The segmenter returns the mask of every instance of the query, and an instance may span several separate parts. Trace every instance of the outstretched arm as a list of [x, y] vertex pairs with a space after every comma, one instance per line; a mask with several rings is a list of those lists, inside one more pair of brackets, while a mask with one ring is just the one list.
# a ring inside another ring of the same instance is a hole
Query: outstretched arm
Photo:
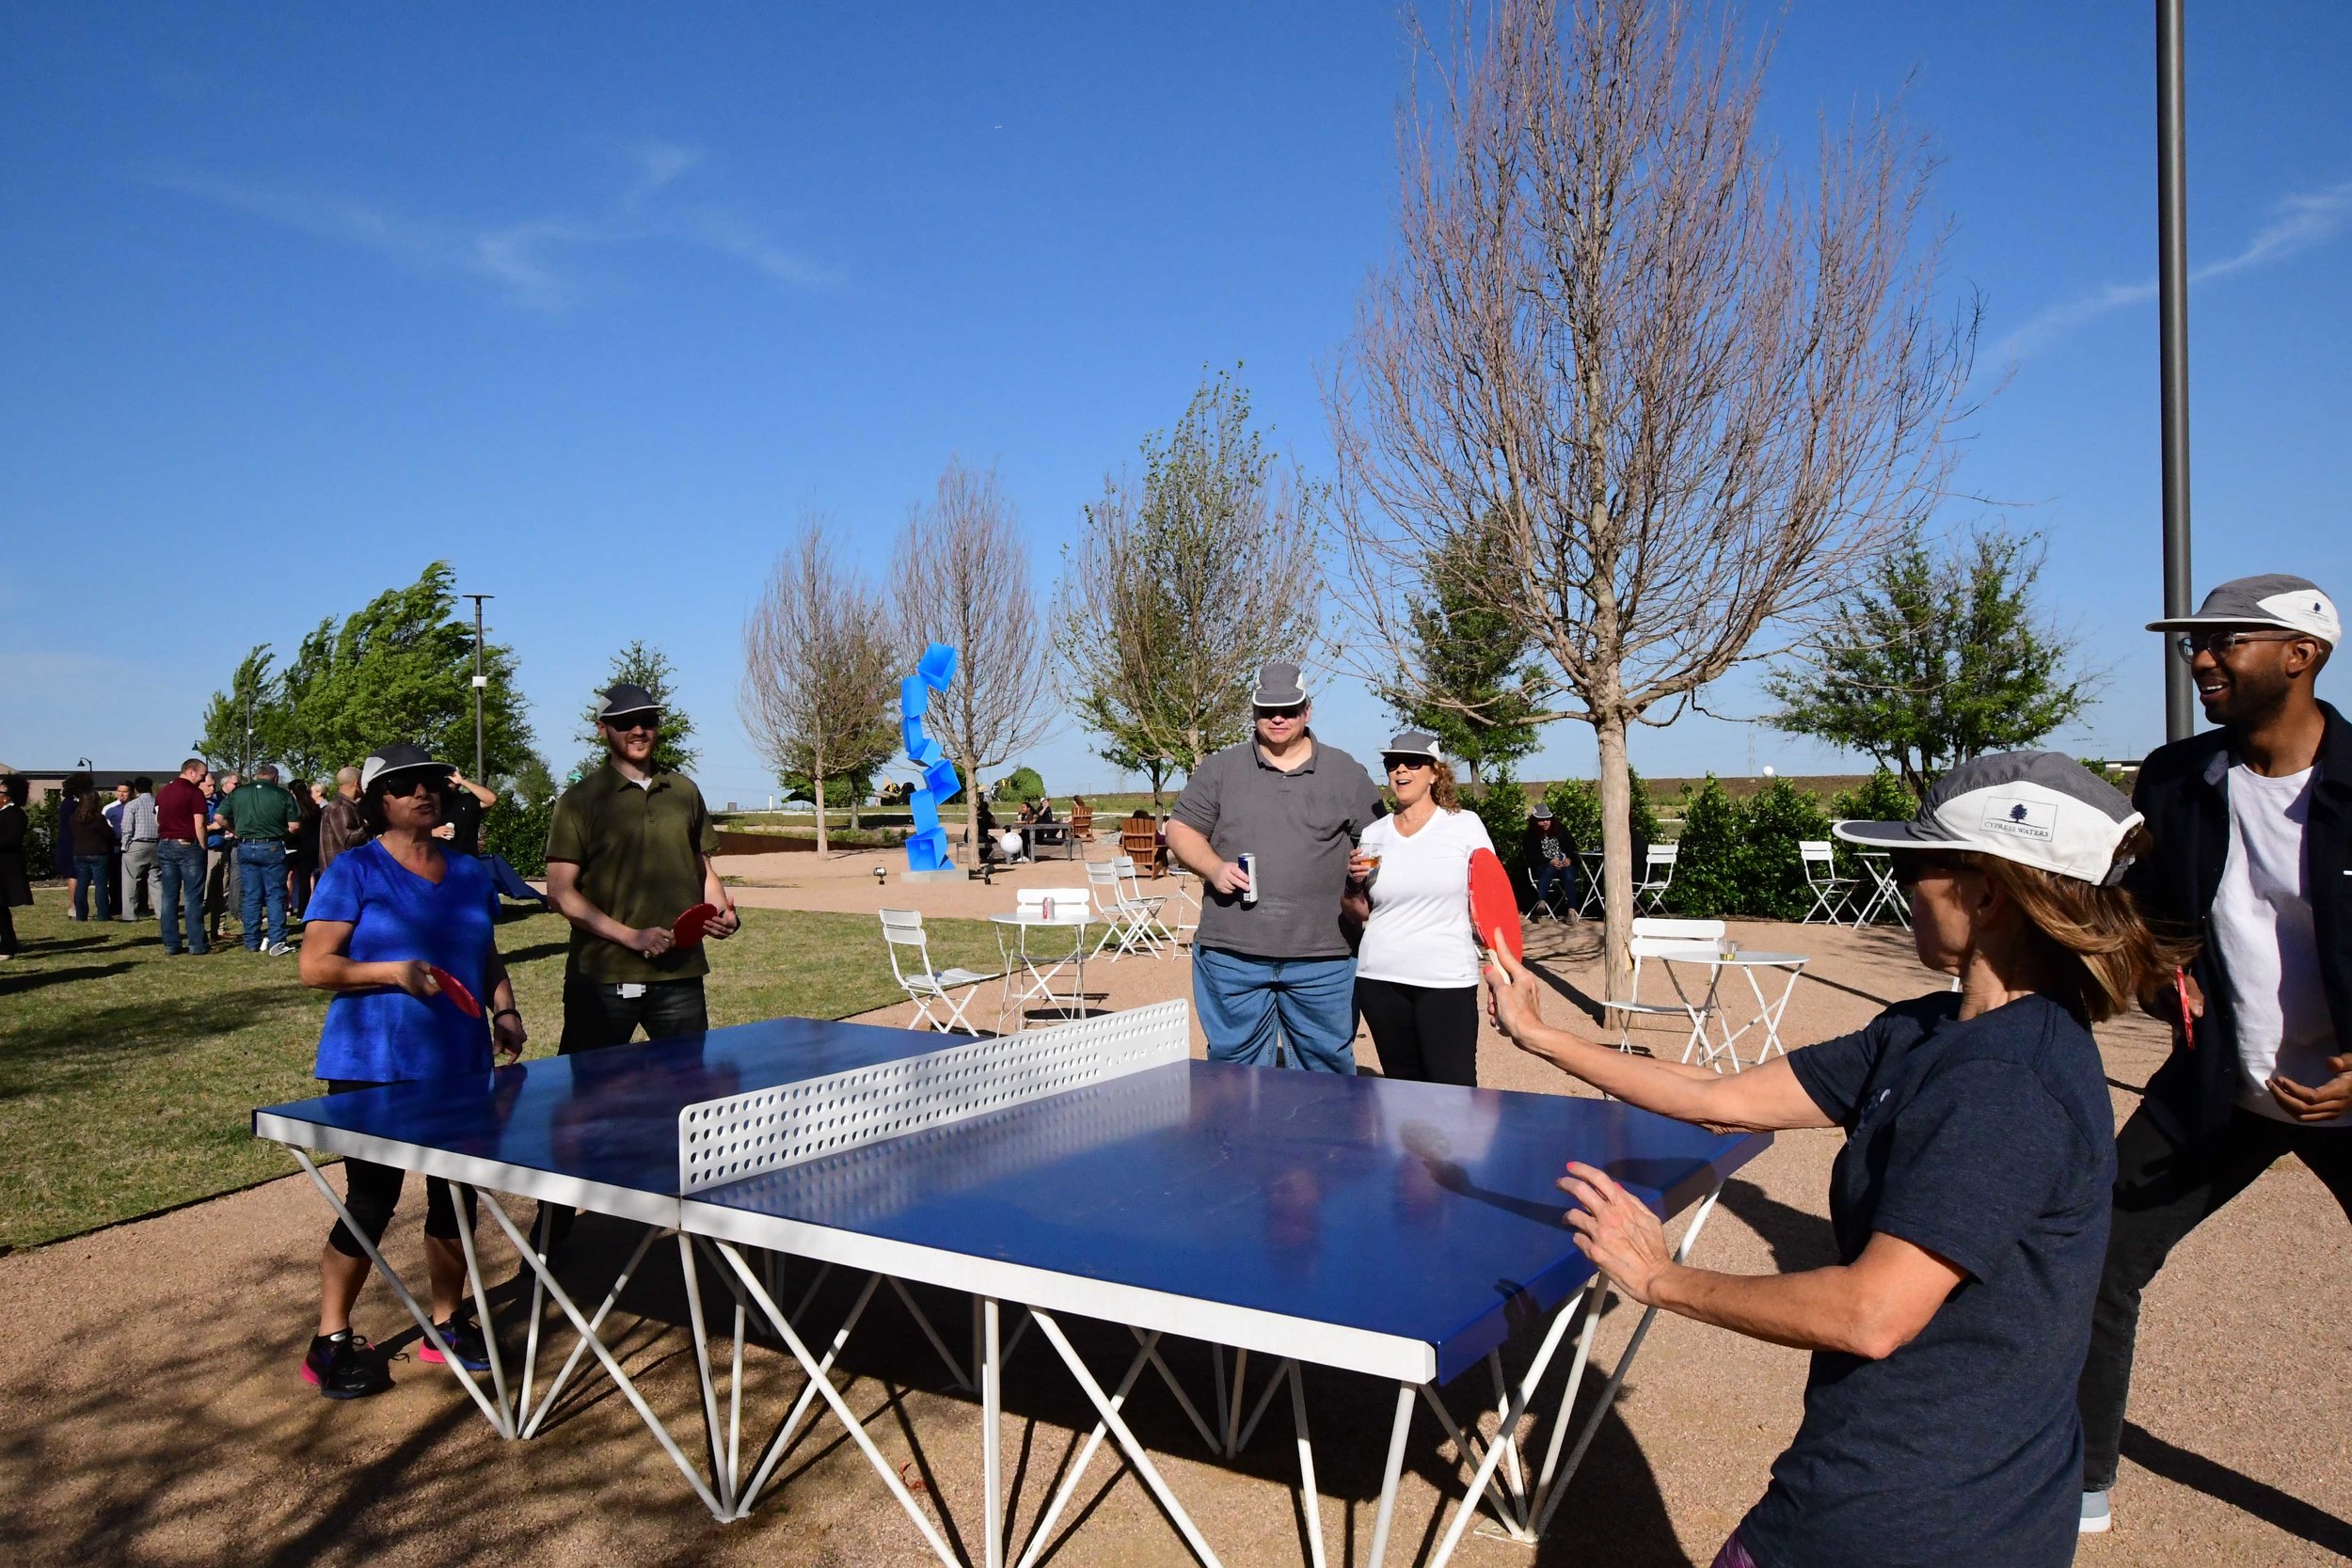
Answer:
[[1498, 1027], [1520, 1048], [1618, 1100], [1677, 1119], [1745, 1131], [1775, 1131], [1836, 1125], [1805, 1092], [1785, 1056], [1726, 1076], [1700, 1067], [1633, 1055], [1542, 1022], [1539, 1000], [1545, 986], [1507, 954], [1497, 936], [1495, 962], [1488, 969], [1491, 1014]]

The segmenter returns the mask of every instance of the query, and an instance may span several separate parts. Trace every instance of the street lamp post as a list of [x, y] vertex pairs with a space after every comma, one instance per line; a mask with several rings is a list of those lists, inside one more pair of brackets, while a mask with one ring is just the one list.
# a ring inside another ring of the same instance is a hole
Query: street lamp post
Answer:
[[472, 678], [474, 715], [474, 769], [471, 777], [479, 783], [485, 776], [484, 697], [486, 685], [484, 659], [484, 601], [496, 595], [485, 594], [463, 594], [474, 601], [475, 620], [474, 665]]
[[[2192, 613], [2187, 359], [2187, 292], [2184, 32], [2185, 0], [2156, 0], [2160, 399], [2163, 602], [2167, 618]], [[2178, 741], [2195, 733], [2196, 714], [2190, 670], [2182, 660], [2165, 657], [2167, 737]]]

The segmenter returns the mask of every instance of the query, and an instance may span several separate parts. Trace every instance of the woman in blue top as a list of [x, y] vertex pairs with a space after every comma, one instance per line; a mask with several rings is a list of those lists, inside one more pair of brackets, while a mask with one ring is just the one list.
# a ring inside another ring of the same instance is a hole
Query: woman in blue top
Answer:
[[1585, 1254], [1631, 1299], [1772, 1342], [1813, 1351], [1804, 1420], [1766, 1490], [1716, 1558], [1718, 1568], [2056, 1567], [2072, 1561], [2077, 1534], [2082, 1440], [2075, 1398], [2104, 1255], [2113, 1171], [2111, 1106], [2090, 1025], [2169, 986], [2184, 952], [2152, 934], [2118, 879], [2149, 839], [2122, 795], [2057, 752], [1979, 757], [1946, 773], [1910, 823], [1840, 823], [1839, 836], [1892, 849], [1922, 964], [1961, 986], [1891, 1006], [1861, 1031], [1724, 1078], [1700, 1068], [1638, 1058], [1542, 1025], [1536, 1002], [1544, 985], [1515, 963], [1491, 978], [1495, 1020], [1521, 1047], [1633, 1105], [1689, 1121], [1749, 1130], [1843, 1127], [1848, 1140], [1834, 1164], [1829, 1204], [1839, 1260], [1836, 1266], [1768, 1276], [1731, 1275], [1674, 1263], [1657, 1218], [1597, 1167], [1571, 1162], [1560, 1185], [1577, 1204], [1565, 1216]]
[[[314, 1069], [334, 1094], [391, 1083], [489, 1071], [493, 1051], [509, 1062], [518, 1056], [528, 1037], [493, 937], [496, 899], [485, 863], [475, 857], [446, 855], [432, 835], [454, 768], [411, 744], [380, 747], [363, 765], [360, 812], [376, 837], [334, 859], [312, 892], [299, 969], [305, 984], [332, 993]], [[400, 1196], [404, 1173], [397, 1168], [347, 1157], [345, 1208], [366, 1236], [367, 1247], [339, 1220], [321, 1255], [322, 1300], [317, 1334], [303, 1362], [303, 1375], [327, 1398], [350, 1400], [390, 1386], [383, 1357], [350, 1329], [350, 1312], [371, 1266], [367, 1248], [378, 1244]], [[428, 1177], [425, 1230], [433, 1317], [459, 1361], [472, 1370], [487, 1368], [486, 1345], [463, 1304], [465, 1276], [456, 1210], [446, 1182]], [[467, 1015], [444, 990], [436, 969], [489, 1004], [489, 1019]], [[442, 1359], [428, 1340], [422, 1359]]]

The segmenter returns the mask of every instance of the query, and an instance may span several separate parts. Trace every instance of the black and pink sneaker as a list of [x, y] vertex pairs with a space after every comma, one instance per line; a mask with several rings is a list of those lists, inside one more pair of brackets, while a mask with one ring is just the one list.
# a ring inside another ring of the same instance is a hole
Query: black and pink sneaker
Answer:
[[[488, 1348], [482, 1332], [469, 1314], [461, 1314], [435, 1326], [449, 1343], [458, 1365], [471, 1372], [486, 1371], [490, 1365]], [[446, 1360], [430, 1337], [423, 1337], [417, 1346], [419, 1360], [432, 1364], [446, 1364]]]
[[361, 1398], [389, 1390], [393, 1386], [384, 1355], [363, 1338], [355, 1333], [337, 1338], [315, 1337], [302, 1363], [302, 1376], [326, 1398], [338, 1401]]

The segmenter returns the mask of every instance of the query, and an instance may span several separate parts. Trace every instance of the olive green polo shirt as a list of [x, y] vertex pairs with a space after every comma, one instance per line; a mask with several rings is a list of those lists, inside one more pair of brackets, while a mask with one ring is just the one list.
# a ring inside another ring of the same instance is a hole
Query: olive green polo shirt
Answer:
[[299, 818], [299, 810], [290, 793], [276, 784], [256, 781], [243, 784], [221, 804], [220, 822], [244, 843], [284, 842]]
[[[578, 865], [578, 889], [596, 909], [631, 928], [672, 926], [684, 911], [705, 901], [702, 857], [717, 851], [717, 833], [696, 784], [682, 773], [658, 770], [644, 786], [631, 782], [608, 761], [564, 792], [554, 807], [546, 859]], [[704, 944], [649, 958], [574, 926], [565, 976], [599, 983], [654, 983], [705, 975], [710, 968]]]

